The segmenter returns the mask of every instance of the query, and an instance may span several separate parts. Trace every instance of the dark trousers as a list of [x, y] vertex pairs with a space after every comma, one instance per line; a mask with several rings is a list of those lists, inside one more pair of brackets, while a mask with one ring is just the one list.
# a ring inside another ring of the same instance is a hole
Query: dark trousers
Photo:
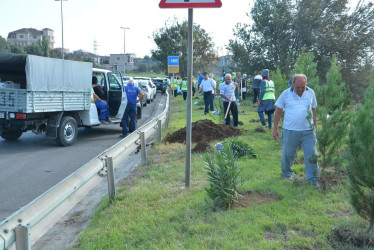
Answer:
[[208, 91], [204, 92], [204, 98], [205, 108], [204, 112], [205, 114], [209, 113], [209, 109], [210, 107], [210, 111], [214, 111], [213, 102], [213, 96], [212, 91]]
[[[135, 129], [136, 127], [136, 123], [135, 119], [137, 112], [137, 104], [133, 104], [127, 103], [127, 105], [121, 121], [122, 129], [122, 133], [125, 134], [128, 132], [132, 133]], [[128, 119], [130, 119], [129, 127], [129, 131], [128, 129], [127, 124]]]
[[242, 99], [245, 100], [246, 96], [246, 92], [242, 92]]
[[[273, 115], [274, 111], [265, 111], [265, 115], [266, 113], [268, 117], [268, 126], [271, 130], [272, 126], [272, 122], [273, 120], [272, 113]], [[263, 112], [264, 111], [260, 111], [258, 112], [260, 120], [263, 126], [266, 126], [265, 118]]]
[[186, 100], [187, 96], [187, 91], [182, 91], [183, 95], [183, 99]]
[[[236, 126], [238, 126], [238, 111], [237, 106], [235, 101], [234, 101], [230, 103], [229, 111], [225, 120], [225, 124], [228, 125], [230, 125], [230, 111], [233, 117], [234, 123], [233, 125]], [[224, 113], [226, 114], [229, 104], [229, 102], [223, 102], [224, 109]]]
[[254, 93], [253, 100], [253, 104], [256, 104], [257, 103], [260, 92], [260, 89], [258, 88], [253, 88], [253, 95]]
[[178, 89], [173, 89], [173, 96], [176, 97], [178, 95], [177, 90]]

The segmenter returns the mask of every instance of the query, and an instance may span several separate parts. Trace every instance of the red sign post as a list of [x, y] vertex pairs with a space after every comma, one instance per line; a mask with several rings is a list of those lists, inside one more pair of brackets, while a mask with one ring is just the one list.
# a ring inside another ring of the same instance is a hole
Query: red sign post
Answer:
[[159, 2], [159, 7], [162, 8], [214, 8], [214, 7], [218, 8], [222, 6], [221, 0], [161, 0], [160, 4]]

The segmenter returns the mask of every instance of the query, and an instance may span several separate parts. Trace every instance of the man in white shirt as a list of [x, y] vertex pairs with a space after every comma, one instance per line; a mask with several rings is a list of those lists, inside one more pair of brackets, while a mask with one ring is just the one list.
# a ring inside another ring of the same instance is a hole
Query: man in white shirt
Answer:
[[318, 158], [316, 144], [317, 144], [316, 133], [317, 126], [316, 113], [317, 102], [314, 91], [310, 88], [306, 87], [307, 83], [307, 77], [303, 74], [295, 74], [293, 81], [293, 87], [286, 89], [279, 97], [275, 104], [277, 107], [275, 112], [273, 136], [275, 140], [279, 140], [278, 127], [283, 109], [285, 113], [283, 124], [282, 139], [282, 157], [281, 161], [283, 178], [291, 180], [293, 175], [292, 165], [297, 152], [298, 146], [301, 145], [304, 153], [304, 157], [306, 180], [313, 185], [314, 188], [318, 188], [319, 174], [319, 170], [317, 162]]
[[[238, 109], [236, 104], [235, 89], [237, 85], [236, 83], [232, 82], [231, 78], [231, 74], [226, 74], [225, 76], [225, 80], [220, 86], [220, 95], [223, 99], [224, 113], [226, 114], [228, 108], [231, 113], [233, 117], [234, 123], [233, 125], [236, 127], [238, 126]], [[230, 125], [230, 116], [228, 112], [226, 117], [225, 122], [226, 125]]]
[[206, 72], [203, 73], [204, 78], [201, 82], [197, 95], [197, 97], [202, 90], [204, 94], [204, 98], [205, 108], [204, 113], [205, 115], [209, 113], [209, 108], [210, 110], [210, 111], [214, 111], [213, 100], [215, 91], [216, 91], [215, 85], [212, 79], [208, 78], [208, 73]]

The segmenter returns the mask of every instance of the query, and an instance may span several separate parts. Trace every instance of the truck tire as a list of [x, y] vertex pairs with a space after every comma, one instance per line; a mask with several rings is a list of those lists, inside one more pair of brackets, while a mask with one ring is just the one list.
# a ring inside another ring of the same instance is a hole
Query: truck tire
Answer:
[[6, 132], [2, 132], [1, 137], [6, 140], [13, 141], [17, 140], [22, 134], [24, 132], [20, 131], [8, 131]]
[[61, 121], [60, 125], [57, 129], [57, 134], [56, 143], [60, 146], [71, 146], [75, 141], [77, 137], [78, 133], [78, 128], [76, 120], [73, 117], [69, 116], [64, 116]]

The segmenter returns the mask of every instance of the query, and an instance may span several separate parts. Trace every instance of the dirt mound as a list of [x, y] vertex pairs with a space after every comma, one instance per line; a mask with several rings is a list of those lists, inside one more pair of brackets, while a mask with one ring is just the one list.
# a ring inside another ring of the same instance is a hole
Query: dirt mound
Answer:
[[205, 153], [206, 151], [210, 151], [214, 149], [206, 142], [198, 142], [195, 147], [190, 151], [193, 153]]
[[[212, 121], [207, 119], [205, 120], [200, 120], [192, 123], [192, 142], [196, 143], [199, 142], [204, 142], [208, 143], [209, 142], [218, 140], [222, 140], [226, 138], [238, 136], [242, 133], [240, 130], [231, 126], [220, 124], [216, 124]], [[186, 127], [178, 130], [172, 134], [167, 135], [165, 139], [165, 143], [185, 143], [186, 137]]]

